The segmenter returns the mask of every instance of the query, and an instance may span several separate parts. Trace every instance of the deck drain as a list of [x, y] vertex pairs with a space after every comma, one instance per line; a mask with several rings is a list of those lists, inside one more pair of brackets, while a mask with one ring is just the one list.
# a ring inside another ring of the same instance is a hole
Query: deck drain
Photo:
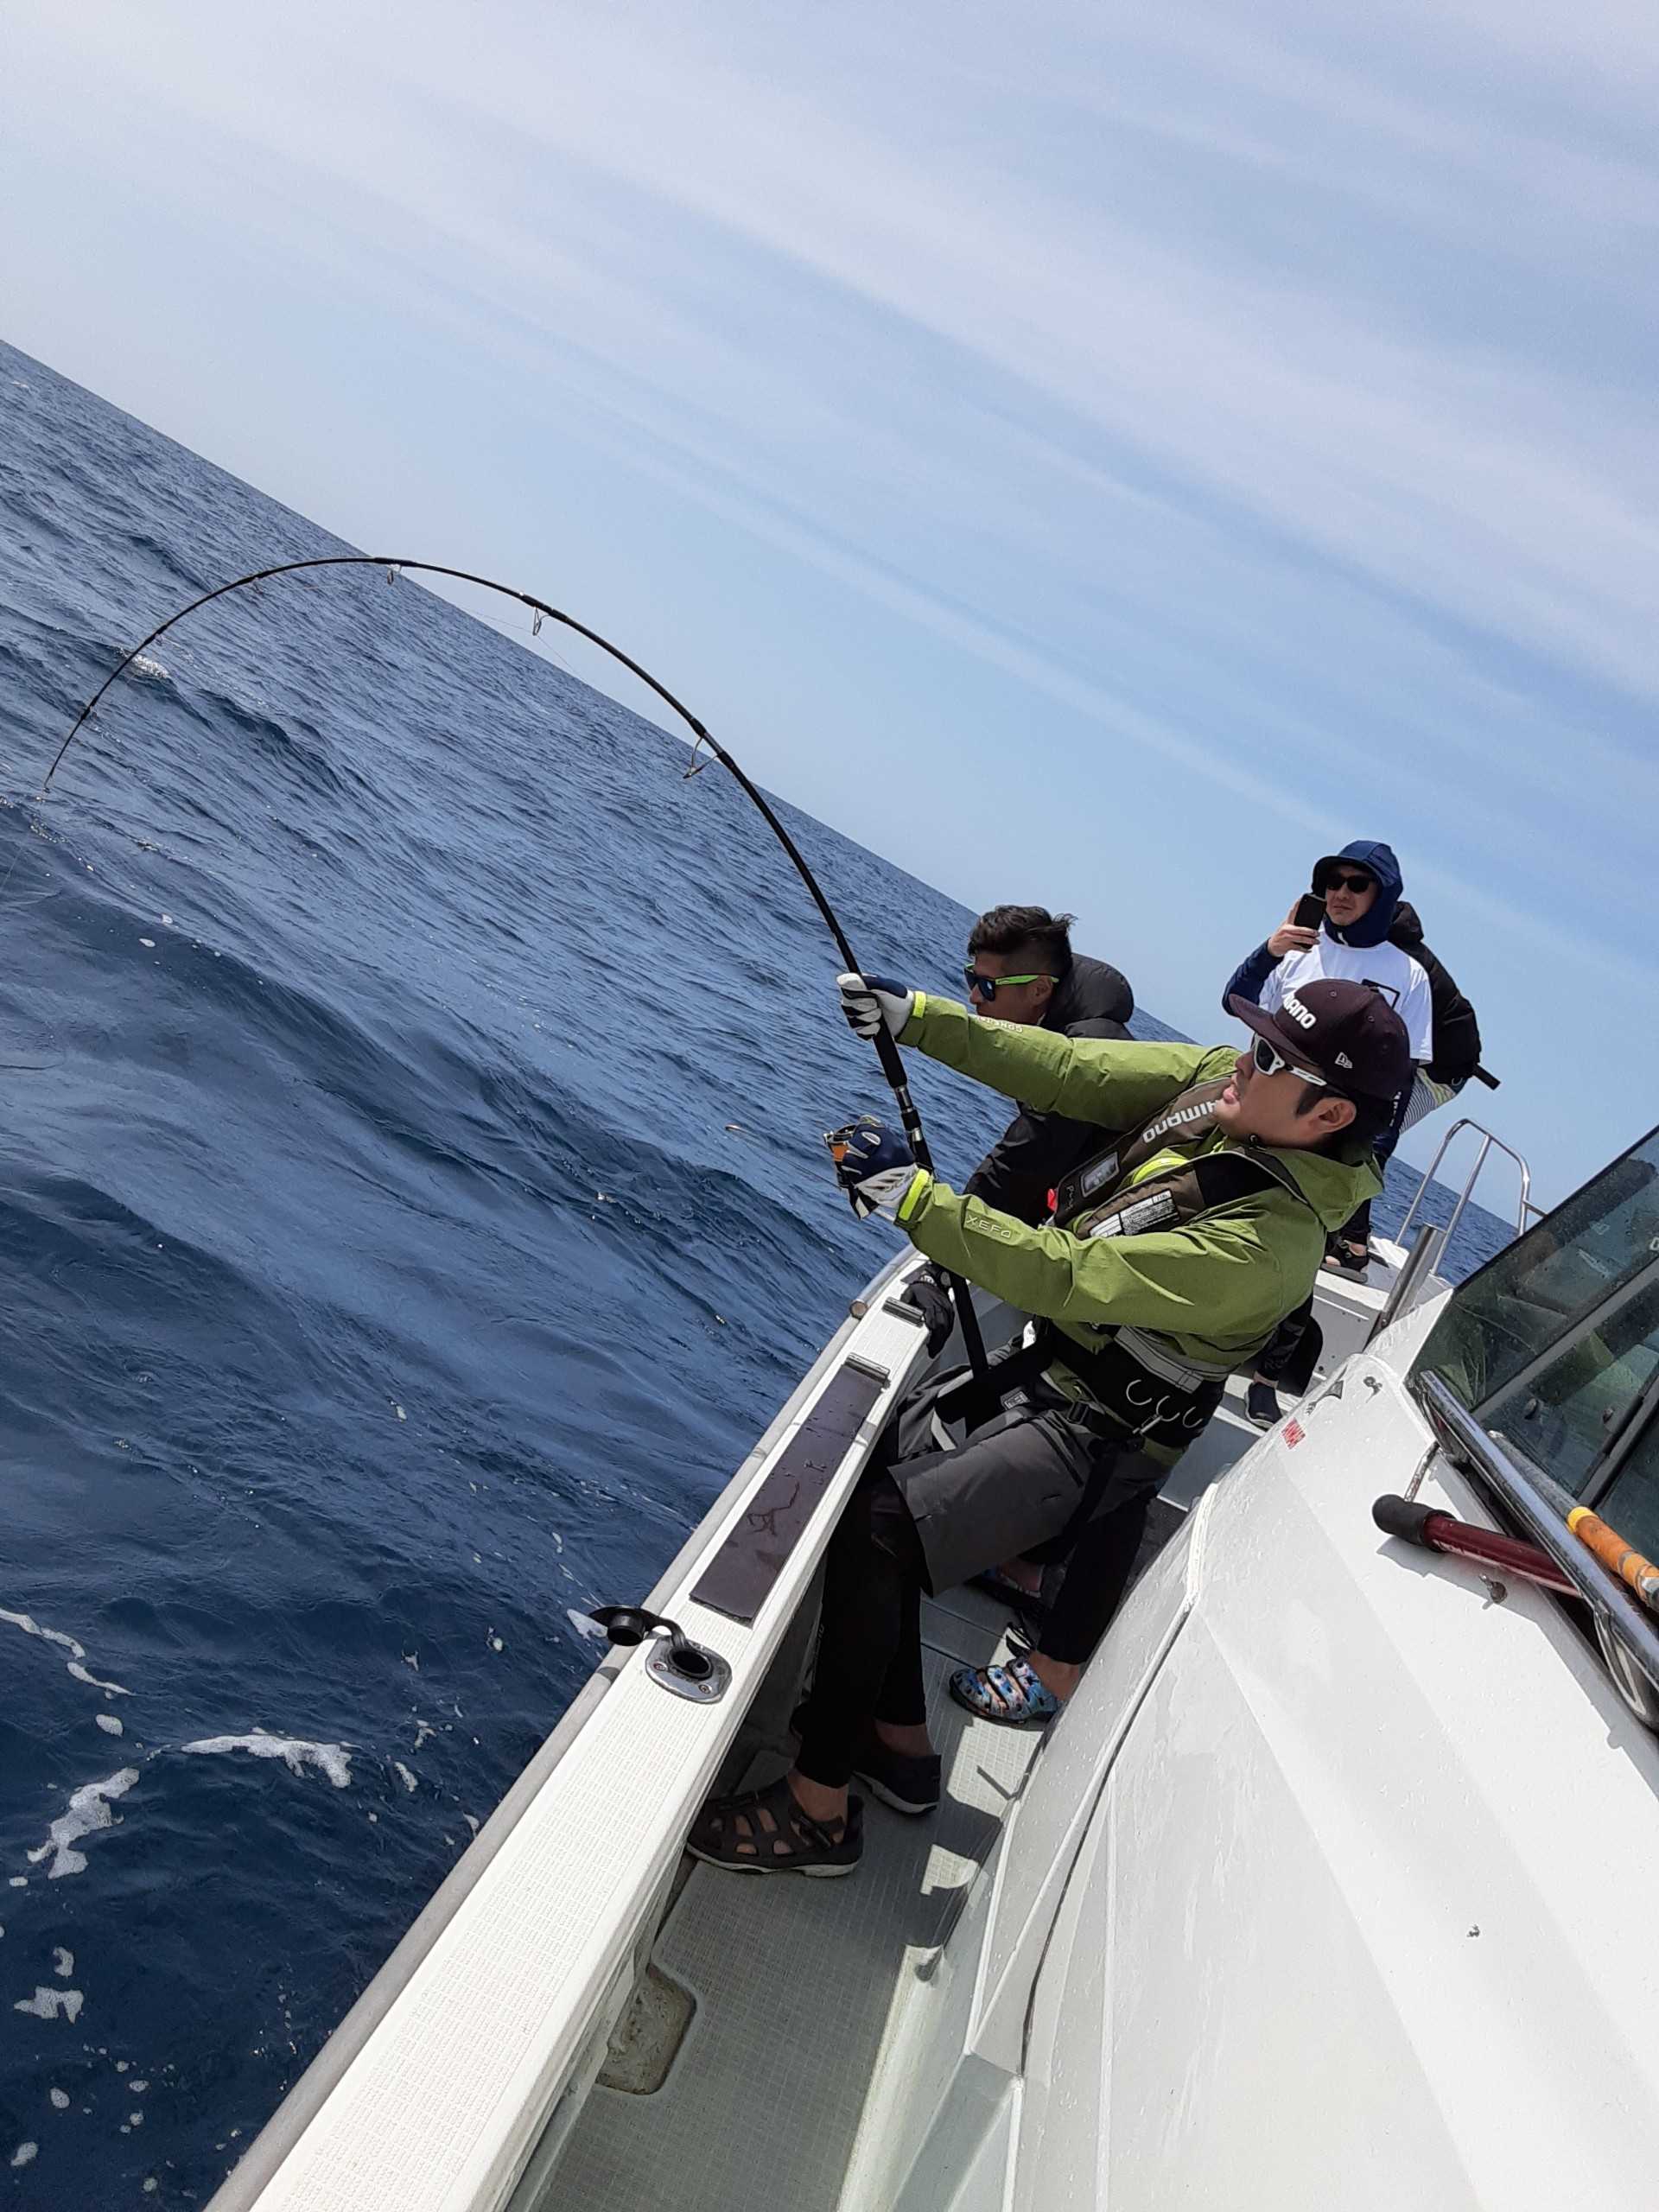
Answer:
[[611, 2038], [604, 2067], [598, 2077], [598, 2085], [630, 2094], [647, 2095], [663, 2087], [695, 2013], [697, 2003], [691, 1993], [652, 1965], [648, 1966]]

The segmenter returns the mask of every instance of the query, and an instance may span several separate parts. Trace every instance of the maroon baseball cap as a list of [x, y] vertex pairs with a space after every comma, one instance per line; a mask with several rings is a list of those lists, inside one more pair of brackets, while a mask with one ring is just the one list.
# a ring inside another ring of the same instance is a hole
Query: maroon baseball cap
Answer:
[[1228, 1000], [1228, 1009], [1276, 1049], [1293, 1065], [1308, 1068], [1325, 1077], [1332, 1088], [1354, 1099], [1391, 1109], [1413, 1076], [1408, 1032], [1398, 1014], [1376, 990], [1361, 982], [1316, 979], [1287, 992], [1281, 1007], [1271, 1014], [1236, 994]]

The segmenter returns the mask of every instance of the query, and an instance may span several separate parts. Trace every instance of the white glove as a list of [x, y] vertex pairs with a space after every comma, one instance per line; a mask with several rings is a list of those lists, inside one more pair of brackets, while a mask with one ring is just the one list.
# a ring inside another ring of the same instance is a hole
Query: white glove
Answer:
[[850, 1027], [861, 1038], [873, 1040], [884, 1027], [897, 1040], [908, 1023], [913, 1009], [915, 993], [880, 977], [865, 977], [857, 974], [842, 974], [837, 979], [842, 1009]]

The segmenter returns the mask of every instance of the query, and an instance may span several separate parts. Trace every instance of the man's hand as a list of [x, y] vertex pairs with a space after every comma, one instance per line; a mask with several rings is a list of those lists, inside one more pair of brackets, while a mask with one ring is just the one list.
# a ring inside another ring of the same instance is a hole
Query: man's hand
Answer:
[[1276, 960], [1283, 958], [1288, 952], [1306, 950], [1318, 941], [1319, 930], [1296, 925], [1294, 918], [1296, 908], [1294, 905], [1284, 924], [1269, 936], [1267, 941], [1268, 949]]
[[918, 1170], [904, 1138], [868, 1115], [824, 1135], [841, 1187], [847, 1192], [855, 1214], [862, 1219], [877, 1211], [893, 1219]]
[[884, 1027], [897, 1040], [911, 1018], [915, 994], [900, 985], [876, 976], [866, 977], [857, 974], [842, 974], [837, 979], [842, 1009], [849, 1024], [859, 1037], [874, 1039]]
[[924, 1318], [926, 1332], [926, 1349], [931, 1357], [938, 1355], [949, 1339], [956, 1323], [956, 1310], [950, 1295], [933, 1270], [925, 1268], [909, 1280], [903, 1294]]

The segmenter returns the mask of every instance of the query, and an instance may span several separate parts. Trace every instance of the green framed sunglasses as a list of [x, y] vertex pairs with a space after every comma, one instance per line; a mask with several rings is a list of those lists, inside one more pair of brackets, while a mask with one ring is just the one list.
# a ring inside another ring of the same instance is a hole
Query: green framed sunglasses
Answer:
[[1038, 980], [1057, 980], [1051, 976], [1032, 973], [996, 976], [984, 974], [969, 963], [963, 966], [963, 974], [969, 995], [977, 995], [988, 1002], [994, 1001], [999, 986], [1016, 986], [1028, 984]]

